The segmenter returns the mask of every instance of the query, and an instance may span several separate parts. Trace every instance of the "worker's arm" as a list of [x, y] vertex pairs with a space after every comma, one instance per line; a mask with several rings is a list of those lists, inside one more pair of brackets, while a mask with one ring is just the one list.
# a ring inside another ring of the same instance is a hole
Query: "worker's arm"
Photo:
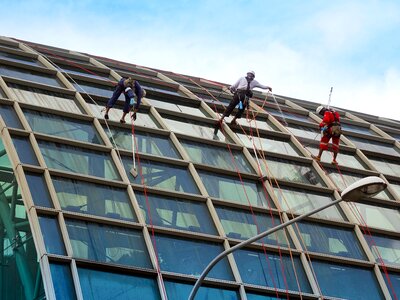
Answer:
[[230, 90], [232, 93], [236, 92], [237, 89], [240, 83], [241, 79], [240, 77], [232, 86], [231, 84]]
[[272, 92], [272, 88], [270, 86], [264, 85], [255, 80], [253, 80], [254, 84], [254, 88], [257, 87], [261, 88], [262, 89], [267, 89]]

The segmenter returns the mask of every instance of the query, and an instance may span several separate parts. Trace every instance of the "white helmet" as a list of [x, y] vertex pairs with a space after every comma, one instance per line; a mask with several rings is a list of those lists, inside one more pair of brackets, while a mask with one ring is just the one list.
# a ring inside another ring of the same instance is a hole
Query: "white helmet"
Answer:
[[248, 71], [247, 74], [252, 74], [253, 76], [254, 78], [255, 76], [255, 72], [253, 71]]
[[322, 106], [317, 107], [316, 112], [318, 114], [320, 114], [323, 109], [324, 111], [325, 107], [321, 105]]

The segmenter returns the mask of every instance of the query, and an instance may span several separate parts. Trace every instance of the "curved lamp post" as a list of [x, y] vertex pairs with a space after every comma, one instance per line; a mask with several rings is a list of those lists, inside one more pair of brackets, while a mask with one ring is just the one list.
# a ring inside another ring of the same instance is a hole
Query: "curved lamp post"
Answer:
[[336, 204], [343, 200], [346, 201], [356, 202], [363, 197], [372, 197], [385, 189], [387, 185], [381, 178], [374, 176], [371, 176], [361, 179], [347, 187], [341, 194], [341, 198], [313, 210], [305, 214], [299, 216], [287, 222], [280, 224], [280, 225], [263, 232], [224, 251], [212, 260], [203, 271], [197, 280], [189, 296], [188, 300], [194, 300], [196, 294], [206, 276], [213, 267], [216, 264], [223, 258], [229, 254], [268, 235], [288, 226], [318, 212]]

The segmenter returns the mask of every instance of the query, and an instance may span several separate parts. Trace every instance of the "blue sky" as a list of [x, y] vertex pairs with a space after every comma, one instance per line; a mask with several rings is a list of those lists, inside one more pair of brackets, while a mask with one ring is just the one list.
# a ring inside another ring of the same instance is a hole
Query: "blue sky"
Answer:
[[255, 70], [257, 80], [273, 87], [274, 93], [324, 104], [328, 103], [329, 89], [333, 86], [332, 105], [371, 114], [400, 120], [400, 0], [348, 0], [344, 1], [250, 0], [246, 1], [200, 0], [95, 1], [84, 0], [78, 1], [37, 1], [0, 0], [0, 7], [6, 7], [13, 12], [0, 17], [0, 35], [7, 36], [93, 54], [154, 68], [182, 73], [232, 84], [249, 70]]

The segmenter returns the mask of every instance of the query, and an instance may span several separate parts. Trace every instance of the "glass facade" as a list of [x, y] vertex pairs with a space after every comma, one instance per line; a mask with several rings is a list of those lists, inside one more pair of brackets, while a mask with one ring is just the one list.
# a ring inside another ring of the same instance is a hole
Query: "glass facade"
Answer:
[[[252, 120], [257, 112], [249, 110], [249, 119], [243, 118], [238, 121], [244, 129], [226, 126], [214, 136], [215, 117], [205, 105], [221, 113], [231, 99], [226, 93], [216, 107], [207, 90], [218, 96], [222, 86], [197, 78], [184, 80], [187, 89], [184, 94], [178, 84], [163, 78], [179, 79], [175, 73], [150, 69], [62, 49], [29, 43], [29, 47], [46, 56], [40, 57], [24, 53], [23, 40], [11, 44], [0, 37], [0, 59], [1, 95], [0, 114], [5, 124], [0, 133], [0, 299], [94, 299], [98, 300], [115, 299], [187, 299], [195, 280], [213, 258], [242, 241], [300, 215], [330, 203], [350, 184], [370, 174], [378, 175], [390, 183], [391, 188], [362, 203], [343, 203], [323, 210], [287, 229], [282, 229], [223, 259], [211, 270], [198, 292], [196, 299], [260, 300], [279, 299], [385, 299], [384, 292], [388, 290], [394, 300], [400, 293], [399, 211], [400, 191], [400, 147], [368, 124], [376, 124], [396, 137], [399, 122], [342, 110], [344, 134], [353, 144], [342, 147], [338, 156], [339, 166], [316, 166], [305, 153], [317, 154], [320, 135], [317, 124], [310, 116], [318, 104], [292, 98], [278, 97], [279, 105], [258, 91], [252, 102], [265, 109]], [[135, 121], [136, 169], [138, 176], [132, 176], [132, 126], [119, 124], [124, 100], [123, 94], [109, 114], [110, 120], [104, 120], [104, 107], [114, 90], [110, 69], [135, 76], [148, 91], [145, 101]], [[43, 59], [55, 64], [72, 76], [44, 69]], [[369, 123], [355, 122], [349, 119], [353, 113]], [[295, 142], [294, 137], [309, 141], [312, 145], [302, 145]], [[326, 151], [321, 161], [331, 163], [331, 153]], [[111, 68], [97, 68], [96, 60]], [[265, 179], [259, 179], [258, 161]], [[196, 93], [206, 100], [193, 99]], [[76, 88], [69, 91], [67, 81]], [[388, 266], [388, 277], [384, 271], [384, 264]], [[282, 131], [276, 120], [287, 129]], [[256, 160], [253, 147], [258, 151]]]

